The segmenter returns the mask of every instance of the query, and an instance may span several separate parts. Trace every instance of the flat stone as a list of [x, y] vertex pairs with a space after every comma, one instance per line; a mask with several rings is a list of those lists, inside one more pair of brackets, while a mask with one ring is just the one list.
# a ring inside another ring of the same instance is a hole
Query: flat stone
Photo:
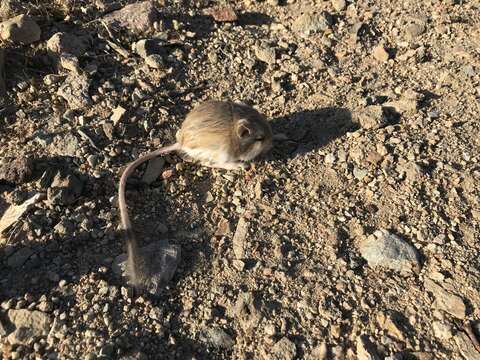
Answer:
[[148, 163], [147, 168], [145, 172], [142, 177], [142, 182], [147, 183], [145, 184], [150, 184], [156, 180], [160, 175], [165, 163], [165, 159], [161, 157], [156, 157], [158, 158], [151, 159]]
[[233, 251], [235, 255], [236, 259], [243, 259], [245, 256], [245, 245], [246, 237], [248, 233], [248, 224], [245, 219], [246, 218], [241, 217], [238, 222], [232, 242], [233, 247]]
[[275, 48], [265, 45], [258, 45], [260, 46], [255, 46], [254, 51], [256, 56], [259, 60], [268, 64], [274, 64], [276, 60], [276, 53]]
[[206, 9], [204, 12], [205, 15], [209, 15], [213, 17], [213, 19], [217, 22], [233, 22], [238, 20], [238, 17], [235, 11], [232, 7], [227, 6], [223, 6], [221, 7], [217, 7]]
[[86, 75], [82, 74], [78, 74], [72, 73], [66, 78], [64, 83], [58, 90], [57, 94], [66, 100], [71, 109], [85, 109], [91, 105], [91, 99], [89, 94], [90, 80]]
[[31, 344], [36, 338], [48, 335], [50, 328], [51, 321], [50, 316], [42, 312], [36, 310], [32, 311], [24, 309], [16, 310], [10, 309], [7, 314], [10, 322], [15, 326], [15, 330], [7, 337], [9, 343], [14, 345], [19, 344], [25, 344], [23, 345]]
[[33, 196], [19, 205], [12, 205], [5, 211], [0, 219], [0, 234], [6, 230], [15, 223], [27, 212], [37, 203], [43, 199], [44, 199], [44, 194], [38, 193]]
[[419, 270], [420, 266], [418, 251], [412, 246], [397, 236], [386, 230], [377, 230], [377, 231], [363, 240], [359, 245], [359, 249], [362, 257], [366, 259], [370, 267], [382, 267], [394, 270], [403, 273], [415, 272]]
[[145, 32], [152, 29], [155, 22], [159, 19], [159, 14], [152, 1], [143, 1], [131, 4], [130, 4], [103, 17], [103, 20], [108, 24], [114, 24], [127, 29], [133, 32]]
[[424, 283], [425, 289], [433, 294], [434, 298], [435, 298], [434, 307], [438, 309], [442, 310], [452, 315], [457, 318], [462, 319], [466, 318], [466, 307], [463, 299], [459, 296], [451, 293], [446, 290], [440, 285], [431, 279], [427, 278]]
[[57, 32], [47, 41], [47, 48], [50, 53], [57, 54], [68, 53], [78, 57], [84, 55], [87, 50], [89, 46], [88, 40], [86, 38], [77, 36], [69, 33]]
[[293, 30], [297, 32], [312, 33], [323, 32], [331, 28], [331, 24], [330, 17], [327, 13], [323, 12], [321, 13], [309, 12], [303, 14], [294, 21], [292, 25]]
[[41, 34], [41, 30], [37, 23], [28, 15], [20, 15], [0, 23], [0, 38], [5, 41], [9, 41], [18, 44], [29, 44], [40, 40]]

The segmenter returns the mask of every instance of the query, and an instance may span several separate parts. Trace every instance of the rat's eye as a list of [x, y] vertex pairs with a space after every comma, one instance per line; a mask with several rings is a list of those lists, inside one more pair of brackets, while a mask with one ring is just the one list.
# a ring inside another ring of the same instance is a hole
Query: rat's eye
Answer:
[[263, 137], [257, 137], [256, 139], [255, 137], [255, 141], [260, 142], [264, 141], [265, 138]]

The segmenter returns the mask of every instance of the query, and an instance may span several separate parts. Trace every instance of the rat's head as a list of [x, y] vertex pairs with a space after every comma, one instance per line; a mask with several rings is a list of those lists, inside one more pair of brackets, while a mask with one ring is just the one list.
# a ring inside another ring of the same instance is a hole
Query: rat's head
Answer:
[[269, 151], [272, 147], [272, 131], [270, 126], [266, 119], [260, 114], [254, 116], [250, 116], [237, 120], [234, 127], [236, 136], [238, 138], [239, 150], [239, 159], [243, 161], [249, 161], [260, 155]]

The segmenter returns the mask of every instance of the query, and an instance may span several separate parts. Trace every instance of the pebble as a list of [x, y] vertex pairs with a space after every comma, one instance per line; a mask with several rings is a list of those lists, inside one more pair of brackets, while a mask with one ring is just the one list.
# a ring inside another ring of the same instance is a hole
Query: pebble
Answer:
[[452, 327], [448, 324], [445, 323], [441, 321], [434, 321], [432, 324], [432, 328], [435, 335], [438, 339], [443, 341], [448, 340], [453, 336], [452, 331]]
[[153, 55], [148, 55], [145, 59], [145, 63], [150, 67], [156, 69], [161, 69], [165, 68], [165, 67], [162, 56], [158, 54], [151, 54]]
[[135, 33], [147, 32], [154, 28], [154, 24], [159, 18], [159, 14], [152, 1], [148, 0], [127, 5], [120, 9], [112, 12], [106, 15], [102, 18], [107, 24], [115, 24], [127, 29]]
[[91, 105], [91, 99], [89, 94], [90, 80], [85, 74], [80, 74], [70, 73], [65, 80], [62, 86], [58, 89], [57, 94], [66, 100], [71, 109], [83, 109]]
[[292, 360], [296, 357], [297, 353], [297, 349], [295, 343], [294, 343], [286, 337], [283, 337], [272, 346], [271, 351], [271, 359], [280, 360]]
[[312, 33], [323, 32], [330, 29], [330, 16], [327, 12], [317, 13], [307, 12], [302, 15], [296, 19], [293, 23], [292, 27], [295, 31], [299, 32], [308, 33]]
[[329, 153], [325, 156], [324, 161], [324, 163], [327, 164], [331, 164], [335, 163], [336, 159], [335, 155], [333, 153]]
[[403, 273], [415, 272], [419, 270], [420, 266], [418, 251], [412, 246], [394, 234], [384, 229], [375, 231], [375, 233], [367, 237], [360, 243], [359, 247], [362, 257], [366, 259], [370, 267], [384, 267]]
[[254, 51], [257, 58], [261, 61], [271, 65], [275, 63], [276, 59], [276, 53], [275, 48], [265, 45], [259, 45], [254, 47]]
[[332, 5], [334, 9], [338, 12], [343, 11], [346, 7], [346, 1], [344, 0], [331, 0]]
[[82, 37], [78, 37], [72, 34], [61, 32], [56, 32], [47, 42], [47, 50], [52, 54], [59, 55], [65, 53], [70, 54], [77, 57], [84, 55], [87, 50], [89, 45], [87, 39]]
[[385, 62], [389, 60], [390, 56], [389, 54], [384, 47], [385, 46], [379, 45], [374, 48], [372, 53], [374, 58], [380, 62]]
[[356, 119], [362, 128], [367, 129], [378, 129], [384, 127], [388, 124], [388, 120], [385, 114], [382, 106], [378, 105], [372, 105], [366, 107], [359, 111], [355, 115]]
[[223, 329], [216, 327], [212, 327], [214, 328], [209, 328], [204, 331], [204, 337], [206, 341], [215, 347], [220, 348], [228, 349], [232, 348], [235, 343], [231, 336], [226, 333]]
[[82, 193], [83, 189], [83, 181], [74, 174], [66, 170], [62, 170], [57, 173], [47, 191], [47, 198], [49, 202], [54, 205], [70, 205], [74, 203]]
[[110, 120], [114, 123], [112, 124], [116, 125], [123, 120], [127, 111], [126, 109], [121, 106], [119, 106], [112, 110], [112, 115], [111, 113]]
[[37, 23], [28, 15], [20, 15], [0, 23], [0, 38], [5, 41], [9, 41], [18, 44], [30, 44], [34, 42], [39, 41], [41, 36], [41, 30]]

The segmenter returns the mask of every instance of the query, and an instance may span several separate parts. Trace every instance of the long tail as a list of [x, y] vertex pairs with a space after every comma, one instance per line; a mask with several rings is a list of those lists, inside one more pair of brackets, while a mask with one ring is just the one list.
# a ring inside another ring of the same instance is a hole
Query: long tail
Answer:
[[128, 259], [127, 264], [130, 280], [135, 288], [140, 288], [143, 284], [145, 275], [147, 275], [142, 268], [142, 260], [139, 253], [139, 248], [133, 229], [128, 213], [125, 195], [126, 184], [129, 176], [131, 175], [138, 166], [147, 161], [160, 155], [179, 150], [180, 146], [176, 143], [166, 147], [164, 147], [149, 153], [137, 159], [129, 164], [123, 173], [120, 180], [118, 192], [118, 199], [122, 226], [125, 233]]

